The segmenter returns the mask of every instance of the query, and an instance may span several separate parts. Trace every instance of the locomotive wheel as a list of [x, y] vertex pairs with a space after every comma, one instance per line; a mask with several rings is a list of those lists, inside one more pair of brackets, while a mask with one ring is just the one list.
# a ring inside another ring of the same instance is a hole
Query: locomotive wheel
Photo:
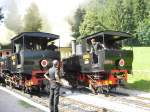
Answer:
[[6, 87], [6, 85], [5, 78], [3, 77], [1, 77], [0, 81], [0, 85], [4, 87]]
[[72, 89], [76, 89], [77, 88], [79, 84], [78, 80], [74, 80], [73, 82], [73, 79], [70, 83], [70, 84], [72, 88]]
[[89, 87], [92, 92], [92, 93], [96, 95], [97, 93], [97, 88], [96, 88], [91, 84], [89, 84]]
[[13, 83], [10, 83], [10, 86], [12, 89], [16, 87], [15, 86]]
[[107, 85], [103, 87], [103, 94], [107, 94], [105, 95], [109, 94], [110, 90], [110, 89], [109, 85]]
[[1, 84], [3, 85], [1, 86], [6, 87], [6, 84], [4, 83]]
[[102, 85], [101, 87], [98, 87], [97, 89], [97, 93], [99, 93], [103, 94], [104, 92]]
[[29, 86], [25, 88], [25, 92], [31, 94], [29, 95], [36, 94], [39, 96], [40, 96], [41, 88], [38, 86]]
[[5, 79], [5, 82], [7, 86], [9, 86], [9, 82]]
[[105, 95], [109, 94], [109, 93], [111, 89], [109, 85], [102, 86], [96, 87], [92, 87], [92, 84], [91, 86], [89, 85], [90, 88], [93, 94], [99, 94], [97, 93], [105, 94]]
[[27, 93], [27, 88], [24, 84], [22, 88], [22, 89], [24, 93]]
[[24, 85], [22, 89], [24, 93], [26, 93], [30, 94], [31, 92], [31, 87]]
[[26, 87], [26, 92], [29, 94], [33, 93], [32, 92], [32, 88], [30, 87]]

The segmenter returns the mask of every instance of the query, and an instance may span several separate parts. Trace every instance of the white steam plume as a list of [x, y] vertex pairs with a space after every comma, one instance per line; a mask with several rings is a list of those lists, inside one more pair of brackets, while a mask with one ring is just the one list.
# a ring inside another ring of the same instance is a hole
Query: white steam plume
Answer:
[[0, 44], [5, 45], [10, 43], [11, 38], [15, 35], [14, 32], [13, 32], [8, 29], [3, 25], [1, 25], [0, 28]]
[[[21, 15], [24, 16], [22, 15], [26, 14], [27, 9], [33, 1], [34, 2], [37, 4], [37, 5], [39, 9], [41, 15], [44, 19], [42, 20], [47, 20], [43, 22], [44, 24], [42, 31], [49, 31], [47, 32], [52, 33], [60, 35], [60, 40], [61, 46], [67, 46], [69, 43], [73, 38], [71, 36], [71, 30], [70, 26], [66, 20], [66, 17], [73, 14], [80, 4], [86, 1], [87, 0], [15, 0], [16, 2]], [[11, 1], [9, 0], [4, 0], [7, 1]], [[50, 24], [50, 27], [47, 25]]]

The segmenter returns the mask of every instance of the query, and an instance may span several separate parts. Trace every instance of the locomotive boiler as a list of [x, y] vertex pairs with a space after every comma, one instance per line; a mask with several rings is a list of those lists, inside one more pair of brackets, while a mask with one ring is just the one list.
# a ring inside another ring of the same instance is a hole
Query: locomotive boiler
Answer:
[[[114, 31], [105, 31], [96, 33], [93, 34], [82, 38], [82, 42], [80, 44], [76, 44], [74, 41], [72, 45], [73, 47], [73, 55], [69, 58], [64, 59], [63, 62], [63, 67], [65, 75], [64, 74], [65, 77], [70, 83], [73, 87], [77, 87], [79, 85], [83, 85], [86, 87], [90, 87], [90, 89], [94, 92], [92, 93], [105, 92], [103, 91], [108, 92], [113, 88], [115, 88], [120, 85], [124, 85], [127, 81], [128, 73], [129, 75], [132, 71], [133, 52], [132, 49], [127, 49], [129, 50], [122, 49], [122, 44], [124, 40], [128, 40], [131, 39], [132, 35], [124, 32]], [[94, 59], [95, 58], [90, 51], [91, 47], [91, 39], [95, 39], [97, 43], [98, 42], [102, 43], [106, 47], [97, 50], [97, 61], [95, 64]]]

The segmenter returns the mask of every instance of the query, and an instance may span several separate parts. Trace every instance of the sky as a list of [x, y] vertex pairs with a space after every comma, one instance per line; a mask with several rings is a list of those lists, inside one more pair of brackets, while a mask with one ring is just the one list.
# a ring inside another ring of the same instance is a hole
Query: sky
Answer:
[[[41, 16], [42, 16], [48, 20], [44, 22], [49, 22], [46, 24], [50, 24], [51, 29], [44, 29], [42, 30], [50, 33], [53, 33], [59, 35], [60, 35], [60, 40], [61, 46], [68, 46], [69, 42], [74, 39], [71, 36], [71, 28], [69, 24], [67, 23], [66, 18], [67, 17], [73, 14], [78, 7], [80, 5], [86, 1], [87, 0], [14, 0], [17, 4], [17, 5], [20, 15], [24, 16], [25, 13], [26, 15], [26, 11], [32, 2], [35, 2], [39, 9]], [[6, 28], [4, 24], [1, 24], [0, 27], [0, 43], [6, 44], [9, 43], [11, 38], [16, 35], [13, 32]], [[11, 3], [12, 0], [0, 0], [0, 7], [4, 7], [3, 8], [4, 13], [7, 13], [7, 10], [12, 6]]]

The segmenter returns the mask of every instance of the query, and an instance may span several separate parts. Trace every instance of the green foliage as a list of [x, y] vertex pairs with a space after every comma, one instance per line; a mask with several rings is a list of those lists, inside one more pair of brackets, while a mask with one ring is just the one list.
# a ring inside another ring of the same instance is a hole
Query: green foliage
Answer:
[[109, 9], [110, 7], [109, 14], [108, 13], [109, 17], [110, 21], [111, 21], [109, 27], [110, 25], [110, 29], [118, 30], [123, 31], [125, 29], [124, 26], [125, 20], [124, 22], [125, 14], [125, 8], [122, 0], [114, 0], [116, 1], [113, 0], [110, 2], [114, 4], [114, 5], [111, 4], [109, 8], [108, 6]]
[[42, 27], [42, 20], [39, 13], [38, 6], [37, 8], [36, 4], [32, 3], [28, 10], [27, 9], [27, 13], [24, 18], [25, 20], [24, 31], [40, 31]]
[[142, 20], [144, 21], [139, 22], [139, 24], [136, 30], [137, 33], [136, 33], [138, 37], [138, 38], [142, 44], [149, 45], [150, 45], [150, 16], [149, 18]]
[[80, 25], [79, 30], [82, 37], [90, 34], [93, 33], [105, 30], [114, 30], [130, 32], [134, 32], [135, 28], [133, 5], [133, 2], [129, 0], [128, 0], [127, 4], [124, 0], [91, 0], [87, 5], [85, 8], [86, 13], [84, 17], [83, 21]]
[[108, 29], [106, 26], [105, 24], [104, 26], [105, 20], [106, 19], [104, 15], [105, 15], [105, 11], [104, 13], [106, 3], [105, 0], [90, 0], [90, 1], [85, 7], [85, 12], [86, 10], [85, 15], [83, 21], [80, 25], [79, 30], [81, 34], [81, 37], [87, 36], [87, 35], [98, 32]]
[[108, 14], [103, 15], [105, 16], [105, 19], [104, 19], [108, 29], [121, 31], [130, 32], [130, 33], [134, 32], [135, 27], [134, 16], [134, 9], [133, 2], [130, 0], [111, 0], [107, 1], [106, 9], [107, 13]]
[[97, 13], [92, 11], [87, 11], [85, 15], [84, 20], [80, 27], [80, 32], [82, 37], [83, 37], [92, 33], [98, 32], [104, 30], [105, 28], [102, 24], [100, 20], [99, 21], [99, 17]]
[[[136, 6], [135, 11], [136, 21], [139, 22], [143, 21], [145, 17], [146, 19], [147, 15], [148, 17], [147, 6], [146, 0], [136, 0]], [[148, 2], [148, 1], [147, 0], [147, 2]]]
[[[150, 18], [149, 20], [150, 10], [150, 4], [149, 0], [89, 0], [85, 6], [84, 5], [85, 14], [86, 15], [82, 16], [82, 21], [73, 23], [75, 24], [72, 25], [75, 26], [72, 30], [75, 35], [74, 37], [78, 38], [79, 36], [82, 37], [90, 34], [93, 33], [104, 30], [115, 30], [127, 32], [133, 34], [136, 38], [139, 43], [145, 44], [149, 44], [148, 41], [150, 41], [149, 36], [149, 26]], [[79, 14], [77, 13], [77, 15], [81, 15]]]
[[134, 4], [132, 0], [128, 0], [126, 1], [125, 10], [125, 14], [123, 19], [124, 21], [124, 27], [123, 31], [128, 32], [133, 34], [134, 32], [135, 34], [136, 22], [135, 24], [134, 11], [134, 5], [132, 4]]
[[140, 44], [145, 45], [150, 45], [150, 11], [149, 13], [150, 9], [150, 5], [149, 7], [150, 3], [147, 1], [149, 0], [135, 0], [138, 2], [136, 2], [135, 17], [135, 21], [137, 24], [137, 26], [135, 30], [136, 30], [136, 36], [138, 39], [140, 43]]

